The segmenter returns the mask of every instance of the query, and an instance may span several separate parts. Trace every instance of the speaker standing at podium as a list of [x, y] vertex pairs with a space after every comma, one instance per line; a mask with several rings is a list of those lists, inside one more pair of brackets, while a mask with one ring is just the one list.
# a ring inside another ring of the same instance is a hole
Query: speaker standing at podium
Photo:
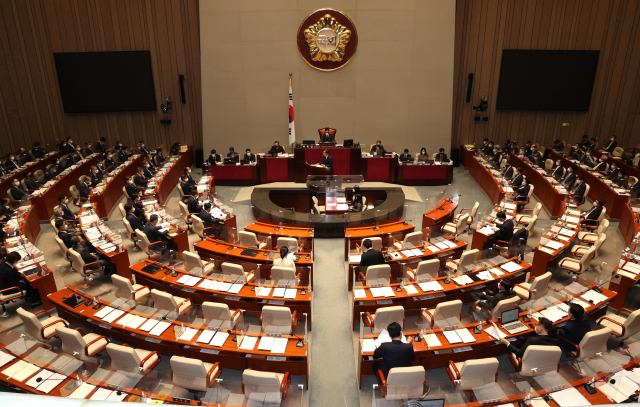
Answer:
[[330, 169], [331, 170], [331, 174], [333, 174], [333, 159], [329, 154], [328, 150], [326, 148], [323, 153], [324, 156], [321, 163], [322, 166]]

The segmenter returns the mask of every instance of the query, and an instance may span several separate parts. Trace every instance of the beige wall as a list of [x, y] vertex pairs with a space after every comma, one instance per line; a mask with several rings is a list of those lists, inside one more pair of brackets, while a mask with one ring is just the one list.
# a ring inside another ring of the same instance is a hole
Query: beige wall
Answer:
[[[283, 144], [287, 142], [288, 73], [293, 72], [294, 107], [297, 141], [318, 138], [317, 129], [326, 126], [337, 128], [337, 142], [350, 138], [368, 145], [380, 138], [388, 149], [408, 148], [413, 152], [424, 146], [431, 153], [442, 147], [449, 151], [451, 140], [454, 49], [455, 0], [200, 0], [200, 29], [203, 119], [203, 140], [205, 152], [213, 148], [225, 153], [230, 145], [238, 151], [248, 148], [262, 152], [277, 139]], [[296, 42], [297, 28], [307, 15], [320, 8], [333, 8], [343, 11], [354, 21], [359, 34], [359, 45], [355, 56], [347, 66], [335, 72], [322, 72], [308, 66], [298, 53]]]

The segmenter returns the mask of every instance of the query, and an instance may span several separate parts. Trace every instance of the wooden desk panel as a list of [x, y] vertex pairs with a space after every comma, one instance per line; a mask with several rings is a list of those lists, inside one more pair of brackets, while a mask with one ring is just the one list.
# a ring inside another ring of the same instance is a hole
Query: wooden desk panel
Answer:
[[491, 202], [494, 204], [501, 202], [504, 198], [505, 194], [497, 180], [495, 180], [489, 170], [486, 169], [475, 157], [471, 156], [472, 157], [467, 159], [468, 163], [469, 173], [474, 179], [485, 193]]
[[362, 174], [366, 182], [386, 182], [393, 183], [396, 178], [396, 176], [398, 165], [398, 161], [396, 157], [362, 157]]
[[[186, 152], [182, 152], [179, 160], [174, 165], [165, 175], [157, 186], [156, 198], [160, 204], [164, 204], [173, 190], [179, 182], [180, 176], [184, 174], [184, 167], [190, 167], [193, 163], [193, 147], [189, 146]], [[212, 193], [216, 191], [213, 188]]]
[[475, 154], [475, 150], [469, 150], [463, 145], [460, 146], [461, 161], [460, 161], [462, 165], [466, 168], [470, 168], [472, 164], [471, 159], [472, 161]]
[[629, 204], [626, 202], [624, 206], [621, 210], [619, 225], [619, 230], [624, 239], [627, 246], [631, 244], [634, 239], [635, 235], [640, 231], [640, 216], [636, 215]]
[[356, 250], [365, 238], [379, 237], [383, 237], [383, 248], [385, 245], [385, 236], [394, 236], [403, 239], [408, 233], [412, 233], [415, 229], [414, 226], [399, 220], [383, 224], [358, 227], [350, 227], [345, 229], [345, 260], [348, 260], [348, 255], [351, 250]]
[[445, 224], [452, 221], [454, 217], [454, 212], [458, 206], [459, 200], [453, 200], [443, 199], [436, 208], [424, 213], [422, 221], [422, 229], [427, 227], [432, 228], [441, 228]]
[[359, 175], [362, 173], [361, 154], [361, 150], [359, 146], [355, 146], [351, 148], [346, 148], [342, 147], [338, 148], [333, 147], [307, 148], [294, 148], [294, 164], [295, 170], [294, 181], [298, 183], [302, 183], [306, 182], [306, 176], [305, 169], [307, 164], [315, 164], [320, 163], [323, 157], [323, 152], [326, 148], [329, 152], [329, 154], [333, 159], [333, 175]]
[[522, 168], [523, 175], [529, 178], [534, 188], [534, 193], [545, 206], [552, 217], [558, 217], [563, 215], [563, 202], [566, 198], [567, 194], [560, 194], [547, 179], [528, 164], [521, 158], [512, 154], [509, 156], [514, 168]]
[[212, 166], [208, 165], [203, 166], [203, 172], [213, 177], [217, 185], [244, 186], [256, 185], [260, 183], [260, 177], [261, 169], [260, 165], [252, 165], [244, 164], [240, 165], [232, 164], [220, 164]]
[[444, 185], [451, 184], [453, 180], [453, 165], [419, 165], [398, 163], [397, 175], [395, 182], [402, 185], [410, 185], [415, 186], [419, 185], [423, 186]]
[[108, 217], [115, 204], [123, 197], [123, 188], [125, 185], [125, 177], [135, 175], [137, 172], [137, 168], [141, 167], [144, 157], [141, 155], [123, 169], [113, 178], [102, 192], [103, 193], [97, 195], [93, 194], [91, 196], [91, 202], [97, 203], [96, 212], [100, 218], [104, 219]]
[[272, 182], [295, 182], [296, 172], [293, 157], [283, 157], [279, 158], [275, 157], [258, 156], [258, 165], [260, 168], [260, 183], [264, 184]]
[[[210, 258], [240, 262], [260, 264], [271, 264], [274, 260], [267, 257], [272, 253], [277, 256], [277, 251], [253, 248], [249, 248], [245, 246], [218, 241], [209, 238], [205, 240], [197, 243], [193, 247], [202, 258]], [[296, 266], [304, 267], [308, 266], [313, 268], [313, 258], [306, 259], [307, 253], [302, 252], [298, 254], [302, 257], [296, 262]], [[253, 257], [240, 254], [245, 249], [255, 250], [259, 253]]]

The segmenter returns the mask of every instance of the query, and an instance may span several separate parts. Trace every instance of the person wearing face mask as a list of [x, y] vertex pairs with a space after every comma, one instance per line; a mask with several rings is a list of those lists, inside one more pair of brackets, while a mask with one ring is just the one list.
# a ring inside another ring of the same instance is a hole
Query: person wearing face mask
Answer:
[[589, 143], [589, 138], [586, 134], [582, 136], [582, 139], [580, 143], [576, 143], [576, 144], [580, 144], [578, 145], [585, 148], [588, 147]]
[[106, 172], [106, 168], [104, 165], [104, 159], [103, 161], [102, 159], [97, 162], [96, 167], [101, 177], [102, 178], [106, 177], [107, 173]]
[[96, 252], [92, 252], [86, 247], [90, 244], [85, 242], [78, 236], [73, 236], [71, 239], [73, 249], [80, 255], [86, 266], [87, 271], [97, 270], [104, 267], [104, 275], [116, 274], [116, 268], [114, 264], [103, 258]]
[[85, 158], [86, 158], [86, 156], [79, 145], [78, 147], [77, 145], [75, 154], [76, 161], [80, 161]]
[[84, 153], [85, 157], [91, 155], [95, 153], [95, 151], [92, 147], [91, 143], [90, 142], [86, 142], [88, 143], [85, 143]]
[[26, 164], [28, 162], [33, 161], [33, 160], [27, 153], [25, 149], [26, 148], [20, 148], [17, 155], [17, 161], [21, 166]]
[[111, 152], [109, 152], [108, 154], [107, 152], [107, 157], [104, 161], [104, 165], [107, 173], [109, 173], [114, 170], [117, 166], [116, 162], [114, 161], [113, 156]]
[[613, 180], [617, 179], [619, 169], [614, 161], [610, 166], [608, 170], [606, 172], [605, 176], [609, 179], [613, 181]]
[[492, 310], [500, 301], [514, 297], [517, 295], [513, 288], [513, 282], [509, 277], [505, 277], [500, 280], [498, 287], [499, 289], [498, 293], [494, 293], [488, 289], [483, 292], [477, 291], [470, 293], [471, 300], [475, 301], [474, 306], [476, 310], [484, 309], [488, 310]]
[[192, 177], [191, 174], [191, 169], [188, 167], [183, 168], [184, 176], [186, 176], [188, 180], [188, 184], [194, 187], [196, 186], [196, 182], [195, 181]]
[[508, 155], [511, 154], [511, 142], [508, 138], [507, 140], [506, 138], [503, 150], [504, 154]]
[[117, 142], [116, 140], [115, 146], [114, 144], [113, 150], [118, 151], [122, 149], [122, 144], [119, 140]]
[[585, 202], [586, 185], [584, 182], [584, 178], [582, 175], [578, 175], [575, 183], [571, 189], [569, 195], [573, 199], [575, 203], [580, 205]]
[[602, 175], [606, 175], [607, 166], [606, 159], [603, 155], [598, 161], [597, 165], [590, 165], [592, 166], [594, 171], [601, 173]]
[[20, 182], [17, 178], [14, 178], [10, 192], [14, 200], [18, 200], [27, 199], [28, 197], [28, 192], [23, 189]]
[[626, 177], [626, 171], [623, 169], [619, 169], [617, 177], [613, 182], [620, 187], [626, 189], [626, 187], [628, 183], [628, 177]]
[[417, 156], [417, 161], [421, 162], [425, 162], [430, 159], [428, 154], [426, 148], [422, 147], [419, 154]]
[[66, 222], [62, 219], [57, 219], [55, 222], [55, 226], [58, 230], [58, 234], [57, 235], [59, 239], [63, 241], [63, 242], [67, 248], [72, 248], [72, 244], [71, 239], [74, 235], [67, 231], [67, 227]]
[[563, 151], [565, 144], [560, 140], [555, 138], [552, 149], [556, 152], [559, 153]]
[[135, 184], [133, 180], [133, 177], [129, 176], [125, 176], [125, 190], [129, 198], [138, 194], [139, 191]]
[[134, 232], [134, 234], [136, 230], [144, 231], [144, 224], [135, 214], [135, 207], [127, 202], [124, 207], [126, 214], [125, 218], [129, 223], [131, 227]]
[[104, 137], [101, 137], [98, 142], [97, 142], [95, 147], [95, 151], [99, 153], [107, 153], [106, 140]]
[[122, 146], [118, 155], [118, 161], [121, 163], [126, 161], [129, 160], [132, 155], [133, 155], [129, 150], [127, 146]]
[[195, 196], [197, 193], [197, 188], [189, 184], [189, 180], [187, 175], [183, 175], [181, 179], [181, 181], [180, 185], [185, 196]]
[[134, 175], [133, 180], [136, 187], [146, 189], [148, 185], [148, 181], [145, 177], [144, 175], [144, 171], [142, 167], [137, 168], [137, 173], [138, 174]]
[[88, 199], [93, 191], [92, 192], [91, 185], [91, 178], [85, 176], [85, 177], [84, 181], [80, 183], [79, 191], [80, 195], [80, 202], [83, 203]]
[[577, 160], [581, 160], [584, 155], [584, 153], [580, 144], [576, 144], [576, 145], [572, 147], [572, 150], [570, 156], [573, 159]]
[[602, 212], [602, 209], [606, 202], [603, 198], [598, 198], [593, 202], [593, 206], [589, 211], [585, 212], [580, 215], [581, 222], [581, 226], [583, 226], [592, 229], [596, 228], [599, 226], [598, 222], [594, 222], [594, 220], [597, 220]]
[[12, 171], [19, 168], [20, 166], [16, 159], [15, 154], [11, 153], [6, 161], [5, 160], [4, 166], [7, 171]]
[[145, 146], [144, 142], [142, 141], [140, 141], [138, 145], [139, 147], [140, 153], [145, 154], [150, 154], [150, 152]]
[[501, 149], [499, 145], [495, 145], [493, 151], [493, 157], [491, 161], [495, 164], [493, 165], [499, 166], [502, 160], [503, 156], [502, 150]]
[[568, 190], [572, 187], [576, 180], [576, 176], [575, 171], [577, 168], [577, 166], [573, 165], [566, 169], [566, 172], [564, 177], [561, 182], [562, 185]]
[[207, 159], [208, 164], [211, 165], [215, 165], [218, 163], [222, 161], [220, 154], [217, 154], [215, 149], [212, 149], [210, 155]]
[[523, 181], [521, 186], [515, 191], [515, 202], [523, 202], [517, 204], [517, 213], [521, 213], [526, 203], [530, 190], [530, 179], [526, 177], [523, 177]]
[[[592, 156], [590, 151], [588, 149], [585, 153], [585, 154], [581, 161], [584, 164], [590, 167], [592, 167], [596, 166], [596, 159]], [[601, 158], [600, 161], [603, 161], [603, 158]]]
[[27, 189], [28, 193], [39, 189], [41, 187], [35, 179], [32, 172], [28, 172], [26, 177], [25, 178], [25, 185]]
[[2, 226], [4, 226], [4, 223], [8, 222], [10, 218], [14, 215], [14, 211], [11, 206], [9, 198], [5, 197], [3, 197], [0, 201], [0, 222], [2, 222]]
[[510, 185], [515, 188], [515, 187], [519, 187], [522, 185], [523, 179], [522, 170], [521, 168], [517, 168], [515, 172], [514, 178], [511, 180]]
[[527, 347], [535, 345], [546, 346], [556, 346], [560, 347], [560, 343], [558, 339], [549, 336], [549, 332], [551, 331], [553, 326], [551, 321], [549, 319], [542, 317], [537, 323], [534, 328], [537, 335], [527, 337], [522, 346], [518, 347], [511, 343], [505, 338], [501, 338], [500, 341], [509, 347], [506, 349], [522, 359]]
[[503, 175], [504, 178], [508, 180], [513, 178], [514, 173], [514, 169], [510, 160], [507, 160], [504, 170]]
[[640, 197], [640, 183], [638, 183], [638, 179], [635, 177], [631, 176], [628, 180], [626, 193], [629, 193], [632, 199], [636, 199]]
[[71, 137], [67, 137], [66, 141], [67, 145], [70, 150], [69, 152], [72, 152], [76, 147]]
[[[149, 222], [146, 223], [143, 231], [151, 243], [160, 242], [164, 243], [165, 248], [161, 250], [164, 251], [169, 250], [173, 247], [174, 238], [168, 235], [168, 231], [157, 225], [159, 219], [157, 214], [152, 214], [149, 218]], [[151, 245], [152, 250], [157, 250], [161, 249], [160, 243], [156, 245]]]
[[531, 155], [532, 145], [531, 141], [529, 140], [528, 140], [523, 147], [523, 154], [526, 158], [527, 157]]
[[610, 154], [613, 153], [613, 152], [617, 146], [617, 140], [616, 142], [617, 137], [614, 135], [612, 135], [610, 140], [609, 142], [604, 149], [604, 150]]
[[57, 176], [57, 166], [52, 164], [49, 168], [45, 174], [45, 179], [46, 181], [50, 181], [56, 178]]
[[492, 142], [491, 140], [483, 152], [488, 156], [493, 156], [494, 144], [493, 140]]
[[144, 161], [143, 166], [143, 174], [147, 180], [153, 178], [153, 173], [150, 168], [150, 165], [148, 161]]
[[530, 148], [529, 150], [529, 154], [524, 157], [528, 157], [530, 161], [536, 165], [540, 165], [540, 161], [542, 158], [540, 151], [538, 150], [538, 146], [537, 144], [533, 144]]
[[69, 201], [66, 196], [67, 195], [62, 194], [58, 196], [59, 206], [60, 210], [62, 210], [62, 218], [66, 220], [73, 221], [74, 223], [78, 223], [78, 220], [76, 214], [69, 209], [68, 205]]
[[145, 157], [145, 164], [146, 162], [149, 166], [149, 170], [153, 173], [156, 173], [157, 169], [152, 156], [151, 154], [147, 154]]
[[596, 148], [596, 140], [595, 138], [591, 138], [589, 141], [588, 145], [585, 148], [588, 150], [595, 150]]
[[357, 184], [354, 188], [354, 190], [350, 205], [351, 209], [355, 212], [361, 212], [363, 209], [363, 199], [362, 195], [360, 191], [360, 188]]
[[581, 305], [574, 303], [569, 306], [569, 319], [564, 327], [549, 332], [549, 335], [554, 338], [558, 338], [560, 342], [560, 346], [564, 353], [565, 352], [576, 351], [574, 344], [579, 344], [587, 333], [591, 331], [591, 326], [589, 316]]
[[154, 158], [156, 166], [157, 165], [161, 165], [165, 159], [163, 155], [163, 151], [162, 148], [158, 147], [156, 150], [155, 158]]
[[483, 144], [480, 149], [480, 152], [484, 154], [489, 154], [492, 150], [492, 148], [487, 138], [484, 138], [483, 140]]
[[91, 171], [89, 177], [91, 182], [91, 186], [94, 188], [100, 183], [102, 182], [103, 178], [102, 174], [100, 172], [97, 167], [98, 166], [91, 166]]
[[46, 153], [45, 149], [41, 147], [39, 142], [34, 142], [32, 150], [31, 149], [31, 154], [37, 159], [43, 158]]
[[145, 214], [144, 207], [141, 201], [141, 192], [136, 193], [133, 197], [129, 198], [127, 202], [128, 205], [132, 206], [133, 210], [133, 214], [138, 218], [143, 225], [146, 223], [146, 219]]
[[562, 167], [561, 162], [560, 160], [556, 160], [554, 168], [551, 170], [550, 175], [557, 180], [562, 178], [565, 174], [565, 170], [563, 166]]

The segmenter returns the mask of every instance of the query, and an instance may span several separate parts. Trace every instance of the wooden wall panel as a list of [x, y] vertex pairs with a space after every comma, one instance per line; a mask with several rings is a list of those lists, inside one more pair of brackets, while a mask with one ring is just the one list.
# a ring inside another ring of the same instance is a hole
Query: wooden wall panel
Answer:
[[[0, 121], [0, 156], [4, 156], [20, 147], [30, 147], [34, 141], [52, 145], [69, 136], [83, 144], [88, 141], [95, 143], [99, 137], [105, 137], [110, 146], [120, 139], [124, 145], [133, 146], [142, 139], [151, 147], [163, 144], [167, 147], [175, 141], [202, 147], [202, 117], [200, 79], [199, 7], [198, 0], [4, 0], [0, 2]], [[80, 114], [66, 114], [63, 108], [53, 56], [56, 52], [124, 51], [149, 50], [151, 54], [157, 106], [157, 111]], [[174, 101], [172, 114], [161, 114], [159, 107], [169, 95]], [[178, 74], [185, 75], [186, 104], [181, 104]], [[173, 122], [169, 125], [160, 125], [159, 120], [166, 118]]]
[[[516, 139], [520, 145], [527, 140], [549, 147], [555, 138], [575, 143], [585, 133], [601, 142], [616, 134], [621, 147], [635, 147], [640, 141], [640, 0], [457, 0], [454, 80], [453, 145], [478, 142], [486, 137], [503, 146], [506, 138]], [[600, 57], [589, 112], [540, 111], [499, 111], [495, 109], [503, 49], [541, 49], [600, 50]], [[489, 98], [489, 122], [475, 122], [472, 106], [477, 105], [482, 94]], [[469, 73], [474, 73], [471, 103], [465, 102]], [[562, 127], [562, 123], [569, 123], [569, 127]]]

